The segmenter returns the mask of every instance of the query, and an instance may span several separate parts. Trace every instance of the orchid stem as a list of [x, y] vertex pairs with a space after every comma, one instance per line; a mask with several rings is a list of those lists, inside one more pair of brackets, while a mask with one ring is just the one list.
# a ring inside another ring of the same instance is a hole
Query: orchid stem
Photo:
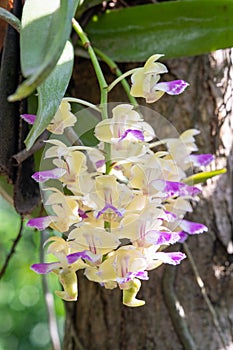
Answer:
[[[100, 107], [102, 118], [102, 120], [108, 119], [108, 112], [107, 108], [108, 96], [108, 86], [104, 76], [97, 57], [93, 48], [87, 36], [78, 22], [73, 18], [72, 21], [73, 27], [76, 32], [79, 36], [81, 41], [84, 48], [86, 48], [88, 52], [94, 68], [98, 81], [100, 89], [101, 96], [100, 99]], [[105, 156], [106, 170], [106, 174], [110, 174], [109, 173], [111, 169], [111, 148], [110, 144], [106, 143], [104, 145]]]
[[81, 99], [70, 97], [64, 97], [63, 99], [64, 101], [76, 103], [89, 107], [98, 112], [101, 112], [101, 110], [95, 105], [87, 101]]
[[[114, 74], [119, 78], [121, 77], [121, 79], [120, 81], [130, 102], [134, 107], [138, 107], [138, 105], [137, 101], [130, 93], [130, 86], [127, 81], [126, 79], [122, 78], [123, 75], [117, 64], [108, 56], [100, 50], [96, 48], [94, 48], [95, 53], [99, 56], [98, 57], [102, 59], [109, 67]], [[113, 83], [109, 86], [108, 91], [110, 91], [110, 87]]]
[[3, 8], [0, 8], [0, 19], [1, 19], [5, 21], [9, 24], [18, 32], [20, 32], [21, 27], [21, 23], [19, 19], [17, 17], [7, 10]]
[[138, 68], [133, 68], [135, 69], [132, 69], [126, 72], [113, 81], [108, 87], [108, 92], [109, 92], [120, 82], [128, 76], [133, 74]]

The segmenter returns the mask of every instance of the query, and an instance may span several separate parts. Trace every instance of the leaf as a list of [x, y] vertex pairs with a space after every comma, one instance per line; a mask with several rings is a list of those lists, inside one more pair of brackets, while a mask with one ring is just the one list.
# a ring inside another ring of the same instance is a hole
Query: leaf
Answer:
[[36, 120], [25, 141], [27, 149], [31, 148], [33, 144], [38, 137], [45, 129], [49, 124], [57, 111], [66, 90], [72, 73], [74, 53], [72, 44], [68, 40], [60, 58], [56, 66], [52, 72], [48, 77], [38, 88], [38, 107], [37, 116]]
[[71, 21], [79, 0], [55, 0], [51, 1], [31, 0], [27, 0], [24, 5], [22, 17], [22, 23], [20, 39], [21, 55], [21, 67], [24, 76], [28, 78], [19, 86], [14, 94], [9, 97], [9, 101], [15, 101], [26, 97], [32, 93], [38, 85], [39, 85], [46, 79], [53, 69], [62, 53], [66, 42], [70, 35], [72, 22]]
[[[82, 1], [77, 11], [77, 15], [79, 19], [83, 14], [83, 13], [91, 8], [99, 5], [103, 3], [103, 0], [85, 0], [83, 1]], [[111, 1], [109, 0], [105, 1], [107, 2]]]
[[196, 184], [205, 182], [206, 180], [216, 176], [219, 175], [226, 173], [226, 168], [221, 168], [223, 169], [218, 169], [214, 171], [204, 172], [198, 173], [191, 176], [185, 179], [183, 182], [189, 185], [194, 185]]
[[0, 176], [0, 197], [3, 197], [13, 208], [13, 185], [12, 185], [8, 183], [6, 177], [2, 176]]
[[222, 48], [233, 47], [233, 0], [194, 0], [192, 1], [171, 1], [160, 3], [131, 7], [110, 11], [98, 16], [94, 16], [85, 29], [91, 39], [92, 44], [116, 61], [144, 61], [153, 54], [157, 53], [161, 53], [165, 54], [166, 58], [173, 57], [188, 56], [202, 54]]

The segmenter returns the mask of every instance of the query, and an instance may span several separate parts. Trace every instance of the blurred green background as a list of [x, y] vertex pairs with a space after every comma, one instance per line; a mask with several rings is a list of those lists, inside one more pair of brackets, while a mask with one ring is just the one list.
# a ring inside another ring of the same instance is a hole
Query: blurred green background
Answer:
[[[29, 228], [24, 225], [22, 237], [3, 277], [0, 281], [0, 350], [51, 350], [52, 348], [50, 340], [46, 306], [45, 305], [41, 276], [30, 270], [30, 265], [40, 262], [39, 252], [41, 233]], [[13, 242], [18, 233], [20, 225], [20, 216], [14, 211], [13, 207], [0, 196], [0, 233], [1, 237], [0, 244], [0, 270], [10, 250]], [[64, 316], [64, 308], [63, 303], [59, 298], [55, 296], [54, 300], [60, 338], [61, 340], [63, 336]], [[57, 279], [55, 275], [50, 274], [48, 277], [49, 290], [53, 293], [55, 289], [60, 289]]]

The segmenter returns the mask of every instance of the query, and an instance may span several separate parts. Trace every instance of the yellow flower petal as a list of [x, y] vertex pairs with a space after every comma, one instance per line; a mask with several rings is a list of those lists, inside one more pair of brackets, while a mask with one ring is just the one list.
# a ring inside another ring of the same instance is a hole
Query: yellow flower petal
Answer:
[[73, 126], [76, 123], [77, 119], [75, 115], [70, 112], [71, 108], [70, 104], [66, 101], [63, 100], [60, 105], [53, 119], [47, 128], [49, 131], [55, 134], [63, 134], [65, 128], [69, 126]]

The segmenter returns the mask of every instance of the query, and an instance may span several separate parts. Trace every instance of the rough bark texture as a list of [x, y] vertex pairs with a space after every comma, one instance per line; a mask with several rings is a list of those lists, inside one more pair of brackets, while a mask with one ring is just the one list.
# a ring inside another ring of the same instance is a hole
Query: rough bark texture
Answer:
[[[194, 127], [202, 131], [198, 141], [201, 151], [206, 153], [210, 152], [216, 155], [215, 167], [227, 166], [228, 173], [208, 181], [203, 192], [203, 197], [191, 216], [192, 220], [204, 223], [209, 227], [209, 233], [189, 238], [187, 245], [190, 249], [197, 269], [205, 285], [205, 291], [198, 286], [192, 266], [187, 258], [179, 267], [161, 267], [149, 274], [151, 280], [143, 282], [139, 297], [146, 300], [146, 305], [140, 308], [132, 309], [123, 306], [121, 302], [121, 292], [117, 290], [109, 291], [79, 276], [79, 300], [75, 303], [66, 303], [67, 315], [65, 331], [64, 350], [132, 350], [180, 350], [184, 349], [211, 350], [233, 349], [233, 286], [232, 273], [233, 269], [232, 226], [232, 100], [231, 94], [233, 74], [230, 49], [210, 55], [167, 61], [171, 74], [170, 78], [182, 78], [190, 82], [190, 87], [183, 95], [175, 97], [166, 96], [152, 107], [170, 120], [179, 132]], [[92, 76], [92, 69], [87, 60], [77, 63], [73, 78], [72, 94], [98, 103], [98, 87]], [[119, 88], [115, 90], [111, 97], [113, 101], [127, 101]], [[211, 313], [203, 296], [206, 292], [214, 309]]]

